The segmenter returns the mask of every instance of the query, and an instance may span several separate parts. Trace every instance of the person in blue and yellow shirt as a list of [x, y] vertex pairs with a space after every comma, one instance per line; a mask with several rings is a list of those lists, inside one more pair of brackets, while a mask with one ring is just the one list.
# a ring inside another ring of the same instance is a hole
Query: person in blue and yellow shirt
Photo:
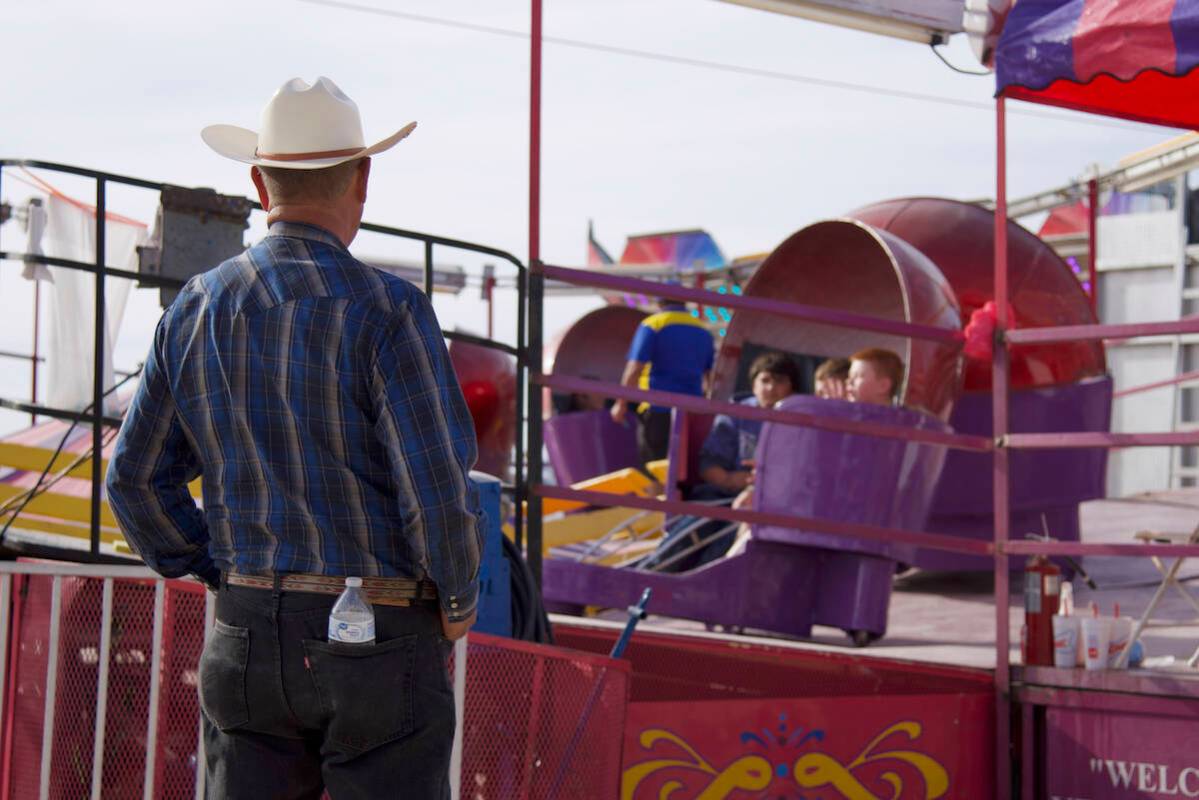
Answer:
[[[702, 321], [689, 313], [684, 303], [665, 299], [660, 302], [661, 311], [645, 318], [638, 327], [628, 353], [626, 366], [622, 378], [622, 385], [632, 387], [699, 396], [704, 396], [708, 374], [713, 365], [714, 343], [712, 335]], [[639, 425], [638, 440], [640, 455], [643, 462], [665, 458], [669, 449], [671, 408], [642, 403], [638, 410]], [[625, 423], [628, 407], [627, 401], [617, 399], [610, 411], [613, 420], [620, 424]]]

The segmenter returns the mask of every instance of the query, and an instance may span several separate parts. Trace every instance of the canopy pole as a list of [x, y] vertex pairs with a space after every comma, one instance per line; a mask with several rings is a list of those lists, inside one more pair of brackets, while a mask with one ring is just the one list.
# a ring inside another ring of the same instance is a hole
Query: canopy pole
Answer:
[[[542, 54], [542, 0], [531, 0], [531, 52], [529, 196], [529, 243], [528, 288], [529, 319], [527, 356], [530, 386], [535, 385], [532, 379], [539, 377], [542, 369], [543, 301], [544, 278], [541, 271], [540, 252], [540, 177]], [[535, 590], [540, 593], [542, 557], [542, 504], [540, 495], [530, 491], [527, 500], [527, 536], [525, 557], [536, 585]], [[541, 394], [530, 391], [527, 396], [528, 404], [528, 485], [533, 486], [542, 482], [542, 417]]]
[[[1009, 558], [1006, 552], [1010, 523], [1009, 450], [1004, 446], [997, 446], [993, 452], [994, 532], [994, 580], [996, 639], [995, 687], [996, 691], [996, 798], [1011, 797], [1009, 633], [1010, 618], [1009, 601]], [[993, 434], [997, 443], [1003, 442], [1009, 430], [1009, 354], [1005, 337], [1009, 309], [1007, 235], [1005, 99], [1001, 95], [996, 102], [996, 124], [997, 142], [994, 253], [994, 295], [997, 308], [992, 372]]]
[[1099, 296], [1099, 279], [1097, 261], [1097, 220], [1099, 212], [1099, 197], [1098, 182], [1096, 178], [1091, 178], [1088, 183], [1088, 270], [1090, 286], [1089, 297], [1092, 311], [1095, 316], [1097, 322], [1100, 322], [1098, 302]]

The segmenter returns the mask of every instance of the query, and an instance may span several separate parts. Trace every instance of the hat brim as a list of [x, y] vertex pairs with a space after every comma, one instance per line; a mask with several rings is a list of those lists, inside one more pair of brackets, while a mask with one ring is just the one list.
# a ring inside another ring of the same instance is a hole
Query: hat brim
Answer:
[[214, 151], [224, 157], [247, 164], [292, 169], [321, 169], [383, 152], [393, 147], [410, 134], [416, 128], [417, 122], [410, 122], [398, 131], [373, 145], [350, 154], [344, 154], [336, 157], [301, 160], [281, 160], [265, 159], [257, 157], [258, 133], [236, 126], [220, 124], [207, 126], [201, 132], [201, 138]]

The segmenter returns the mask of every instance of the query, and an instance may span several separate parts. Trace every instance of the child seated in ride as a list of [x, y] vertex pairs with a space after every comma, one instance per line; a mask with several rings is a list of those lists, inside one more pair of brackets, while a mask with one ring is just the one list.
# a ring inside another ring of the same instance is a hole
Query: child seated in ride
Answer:
[[[688, 501], [723, 501], [736, 497], [752, 484], [753, 458], [762, 422], [723, 415], [717, 416], [701, 450], [699, 476], [703, 482], [688, 492]], [[731, 530], [706, 545], [668, 565], [665, 570], [680, 571], [693, 568], [723, 555], [732, 543], [734, 532], [729, 524], [718, 520], [697, 525], [697, 518], [683, 517], [672, 526], [664, 542], [642, 566], [651, 567], [694, 546], [726, 527]], [[740, 401], [742, 405], [770, 408], [800, 387], [801, 378], [798, 368], [792, 360], [782, 353], [768, 352], [757, 357], [749, 367], [752, 395]]]
[[[892, 351], [882, 348], [867, 348], [857, 352], [849, 359], [831, 358], [821, 363], [814, 374], [816, 395], [822, 398], [883, 405], [892, 405], [896, 403], [904, 372], [903, 360]], [[737, 496], [733, 508], [752, 508], [752, 486], [750, 481]]]
[[817, 368], [814, 375], [815, 393], [817, 397], [828, 399], [846, 399], [846, 384], [848, 379], [851, 363], [849, 359], [843, 358], [830, 358], [821, 363]]
[[883, 405], [895, 405], [898, 401], [898, 395], [904, 378], [904, 365], [902, 359], [892, 351], [882, 348], [868, 348], [859, 351], [851, 356], [849, 374], [846, 383], [846, 399], [855, 402]]

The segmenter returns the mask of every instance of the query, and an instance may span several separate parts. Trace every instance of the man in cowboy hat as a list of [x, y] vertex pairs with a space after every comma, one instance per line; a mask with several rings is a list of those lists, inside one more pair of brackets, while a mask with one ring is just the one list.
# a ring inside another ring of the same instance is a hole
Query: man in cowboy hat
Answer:
[[[415, 286], [364, 265], [346, 250], [361, 224], [372, 156], [395, 145], [415, 128], [412, 123], [372, 147], [365, 146], [357, 106], [323, 76], [311, 85], [291, 79], [267, 103], [259, 133], [230, 126], [208, 126], [202, 139], [219, 154], [247, 163], [270, 225], [265, 240], [189, 282], [162, 318], [108, 471], [108, 496], [125, 536], [150, 567], [165, 576], [195, 575], [216, 591], [216, 621], [201, 658], [200, 680], [209, 798], [317, 798], [326, 787], [333, 798], [446, 797], [455, 710], [446, 672], [449, 641], [464, 635], [475, 617], [481, 544], [479, 498], [467, 474], [477, 457], [473, 426], [429, 300]], [[361, 576], [376, 619], [374, 642], [349, 644], [325, 640], [330, 611], [348, 576]], [[193, 502], [187, 484], [203, 475], [203, 511]]]

